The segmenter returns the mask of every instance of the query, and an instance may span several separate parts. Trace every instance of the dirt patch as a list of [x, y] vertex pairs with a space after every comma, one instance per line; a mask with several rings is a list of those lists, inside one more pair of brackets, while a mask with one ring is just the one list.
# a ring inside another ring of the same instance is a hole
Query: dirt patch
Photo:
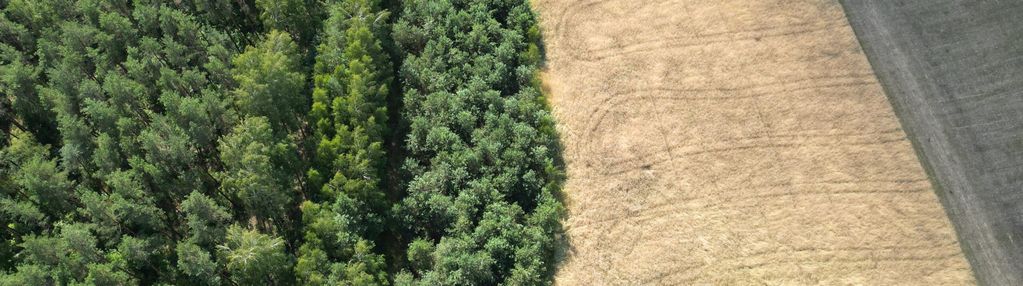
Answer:
[[803, 0], [725, 1], [535, 0], [534, 5], [542, 17], [548, 58], [545, 78], [564, 143], [569, 178], [565, 188], [570, 216], [566, 223], [570, 244], [556, 278], [560, 285], [655, 284], [972, 284], [973, 278], [947, 218], [837, 2]]

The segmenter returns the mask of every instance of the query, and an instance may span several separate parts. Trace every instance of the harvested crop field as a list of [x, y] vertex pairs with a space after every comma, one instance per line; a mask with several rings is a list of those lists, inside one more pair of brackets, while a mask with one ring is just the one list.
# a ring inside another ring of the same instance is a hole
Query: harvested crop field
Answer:
[[544, 77], [563, 140], [569, 176], [565, 189], [570, 216], [565, 225], [570, 243], [555, 280], [559, 285], [684, 284], [970, 284], [974, 281], [953, 229], [853, 34], [838, 2], [803, 0], [723, 1], [535, 0], [534, 5], [541, 15], [546, 45], [547, 65]]

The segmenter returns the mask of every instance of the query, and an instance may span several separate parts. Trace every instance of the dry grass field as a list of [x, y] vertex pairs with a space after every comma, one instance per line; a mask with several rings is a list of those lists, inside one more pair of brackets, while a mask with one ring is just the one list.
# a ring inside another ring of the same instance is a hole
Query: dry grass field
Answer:
[[534, 7], [541, 15], [548, 57], [544, 76], [563, 138], [569, 178], [565, 190], [570, 214], [566, 226], [570, 243], [556, 278], [558, 285], [814, 284], [923, 285], [973, 284], [974, 280], [948, 220], [852, 32], [837, 1], [817, 0], [648, 0], [534, 0]]

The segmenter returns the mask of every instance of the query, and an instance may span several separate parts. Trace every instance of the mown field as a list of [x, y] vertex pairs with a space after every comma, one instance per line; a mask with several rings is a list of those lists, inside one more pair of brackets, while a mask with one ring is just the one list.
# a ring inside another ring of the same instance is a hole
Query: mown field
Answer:
[[547, 56], [544, 79], [565, 146], [568, 249], [555, 279], [559, 285], [599, 285], [782, 284], [949, 285], [975, 283], [951, 226], [837, 1], [713, 1], [535, 0], [545, 38]]

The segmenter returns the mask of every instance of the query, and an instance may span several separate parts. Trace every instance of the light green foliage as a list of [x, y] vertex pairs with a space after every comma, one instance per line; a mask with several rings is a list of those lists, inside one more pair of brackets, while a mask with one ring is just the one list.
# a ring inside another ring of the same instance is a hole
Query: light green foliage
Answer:
[[298, 52], [296, 44], [287, 33], [274, 30], [270, 32], [262, 42], [256, 46], [247, 48], [245, 52], [239, 55], [233, 60], [234, 66], [232, 73], [238, 87], [233, 93], [238, 108], [244, 114], [252, 116], [263, 116], [273, 123], [274, 132], [285, 133], [299, 129], [299, 114], [304, 114], [304, 110], [307, 105], [304, 94], [305, 86], [305, 76], [300, 72]]
[[435, 245], [427, 239], [416, 239], [409, 244], [407, 252], [407, 258], [413, 271], [420, 273], [424, 273], [433, 268]]
[[319, 53], [314, 71], [313, 103], [310, 112], [310, 120], [313, 124], [313, 139], [318, 141], [313, 166], [307, 173], [307, 178], [314, 192], [302, 207], [305, 243], [299, 249], [296, 271], [301, 283], [315, 285], [387, 285], [386, 268], [381, 255], [373, 253], [371, 239], [384, 230], [380, 225], [387, 205], [380, 183], [385, 161], [383, 147], [387, 118], [387, 97], [390, 93], [392, 67], [379, 37], [385, 27], [386, 12], [380, 12], [376, 1], [358, 0], [346, 0], [330, 5], [330, 17], [326, 22], [325, 36], [318, 48]]
[[35, 157], [23, 163], [13, 177], [15, 184], [21, 187], [23, 195], [27, 196], [29, 200], [40, 206], [41, 210], [52, 217], [57, 217], [62, 213], [66, 212], [70, 208], [69, 201], [71, 197], [71, 183], [68, 181], [66, 173], [58, 169], [56, 165], [56, 161], [52, 159], [48, 160], [40, 157]]
[[[182, 127], [173, 123], [170, 118], [163, 116], [156, 116], [147, 128], [136, 137], [142, 152], [140, 157], [134, 157], [133, 167], [137, 168], [152, 178], [155, 184], [168, 187], [173, 190], [186, 190], [199, 188], [201, 183], [198, 173], [192, 170], [197, 153], [190, 144], [191, 139], [185, 132]], [[174, 196], [182, 196], [186, 194], [176, 192]]]
[[273, 231], [275, 224], [284, 224], [286, 217], [286, 209], [291, 198], [289, 190], [281, 186], [275, 178], [281, 174], [275, 171], [271, 159], [286, 150], [286, 145], [275, 143], [268, 121], [262, 117], [251, 117], [241, 121], [235, 129], [221, 140], [220, 147], [221, 159], [225, 166], [225, 171], [218, 174], [222, 190], [242, 203], [247, 214], [252, 216], [258, 228], [265, 231]]
[[367, 228], [372, 228], [372, 226], [352, 220], [357, 214], [357, 209], [353, 207], [354, 201], [345, 197], [332, 205], [324, 206], [308, 201], [302, 205], [305, 244], [300, 247], [295, 271], [301, 283], [309, 285], [334, 285], [338, 284], [377, 285], [386, 284], [386, 269], [383, 256], [372, 252], [373, 242], [363, 238]]
[[335, 285], [357, 285], [361, 286], [380, 285], [384, 285], [388, 284], [385, 262], [383, 256], [372, 252], [372, 244], [362, 239], [355, 244], [353, 254], [350, 260], [342, 264], [334, 264], [332, 271], [331, 279], [328, 284]]
[[106, 242], [115, 243], [124, 235], [131, 233], [146, 235], [157, 235], [161, 232], [166, 230], [161, 217], [166, 214], [157, 207], [150, 196], [146, 195], [139, 181], [139, 175], [132, 171], [118, 171], [107, 176], [105, 182], [110, 188], [109, 192], [99, 192], [87, 191], [81, 192], [81, 200], [82, 206], [78, 211], [88, 219], [94, 232]]
[[111, 264], [90, 264], [88, 274], [85, 280], [85, 285], [104, 285], [119, 286], [138, 285], [137, 281], [124, 272], [116, 270]]
[[0, 285], [9, 286], [34, 285], [51, 285], [55, 284], [53, 279], [47, 271], [38, 265], [28, 264], [21, 264], [23, 265], [18, 265], [15, 272], [10, 274], [0, 274]]
[[47, 221], [54, 221], [59, 219], [72, 208], [71, 201], [74, 196], [72, 184], [65, 171], [59, 169], [56, 160], [48, 158], [47, 147], [38, 145], [30, 134], [23, 133], [17, 134], [11, 145], [3, 154], [9, 161], [4, 163], [9, 164], [5, 171], [10, 177], [13, 189], [7, 195], [26, 204], [21, 211], [16, 211], [25, 219], [38, 222], [43, 218], [36, 216], [36, 210], [47, 217]]
[[59, 283], [66, 283], [84, 280], [89, 273], [90, 264], [103, 263], [105, 259], [96, 245], [98, 240], [89, 233], [87, 226], [82, 224], [71, 224], [69, 225], [58, 225], [56, 234], [51, 236], [47, 235], [41, 236], [26, 236], [24, 241], [21, 245], [25, 264], [35, 265], [49, 273], [49, 278]]
[[236, 225], [233, 225], [227, 229], [226, 244], [219, 246], [219, 252], [226, 266], [226, 270], [230, 273], [230, 278], [232, 282], [242, 285], [283, 285], [290, 284], [292, 263], [291, 259], [285, 250], [285, 242], [280, 238], [264, 234], [251, 230], [246, 230]]

